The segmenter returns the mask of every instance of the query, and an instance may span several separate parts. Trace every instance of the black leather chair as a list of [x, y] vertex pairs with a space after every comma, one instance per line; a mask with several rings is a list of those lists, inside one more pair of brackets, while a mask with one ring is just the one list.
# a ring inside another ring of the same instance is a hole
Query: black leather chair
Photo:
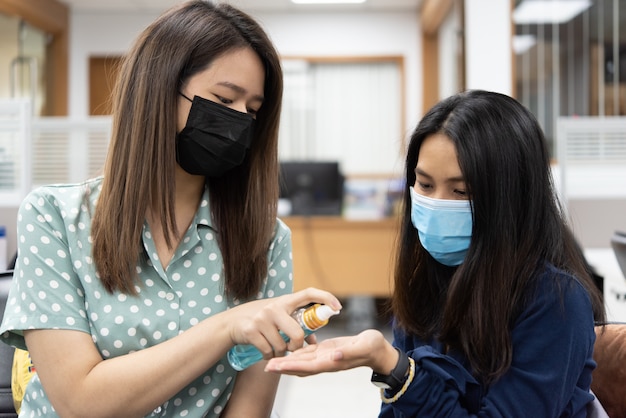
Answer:
[[[13, 360], [14, 348], [0, 341], [0, 418], [12, 418], [17, 417], [14, 407], [11, 386], [11, 373]], [[0, 322], [4, 314], [5, 308], [12, 279], [12, 270], [5, 272], [0, 272]]]

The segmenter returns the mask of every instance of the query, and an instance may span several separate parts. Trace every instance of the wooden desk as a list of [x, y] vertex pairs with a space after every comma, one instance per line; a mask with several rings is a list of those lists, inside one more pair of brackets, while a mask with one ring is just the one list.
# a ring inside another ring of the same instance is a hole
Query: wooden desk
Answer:
[[292, 232], [293, 247], [294, 289], [300, 290], [310, 286], [327, 290], [339, 297], [364, 296], [386, 297], [390, 295], [392, 284], [395, 243], [397, 236], [398, 223], [396, 219], [388, 219], [377, 221], [352, 221], [337, 217], [287, 217], [282, 220], [289, 226]]

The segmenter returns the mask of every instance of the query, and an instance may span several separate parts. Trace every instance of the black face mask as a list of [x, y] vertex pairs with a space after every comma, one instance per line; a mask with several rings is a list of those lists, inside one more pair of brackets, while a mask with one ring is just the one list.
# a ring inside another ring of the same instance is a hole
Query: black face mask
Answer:
[[210, 177], [220, 177], [228, 170], [241, 165], [252, 141], [254, 130], [254, 118], [246, 113], [242, 113], [195, 95], [193, 101], [180, 93], [184, 97], [192, 103], [185, 128], [177, 135], [176, 150], [176, 158], [179, 165], [188, 173]]

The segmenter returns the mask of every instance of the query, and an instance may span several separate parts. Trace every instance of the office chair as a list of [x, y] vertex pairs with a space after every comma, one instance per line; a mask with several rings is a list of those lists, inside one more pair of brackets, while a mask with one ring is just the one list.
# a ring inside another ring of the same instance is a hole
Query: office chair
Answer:
[[[11, 385], [11, 376], [13, 360], [14, 348], [0, 341], [0, 418], [12, 418], [17, 417], [13, 401]], [[13, 271], [7, 271], [5, 272], [0, 272], [0, 323], [4, 314], [6, 304], [12, 279]]]
[[[592, 390], [610, 417], [626, 417], [626, 323], [610, 323], [602, 327], [596, 327], [596, 340], [594, 350], [594, 356], [597, 366], [593, 373]], [[625, 279], [626, 277], [626, 232], [616, 231], [610, 241], [617, 260]]]
[[592, 390], [610, 417], [626, 417], [626, 323], [607, 324], [603, 327], [596, 327], [596, 339], [593, 356], [597, 366], [592, 375], [593, 379], [591, 385]]
[[624, 277], [626, 280], [626, 232], [620, 231], [615, 231], [611, 239], [611, 245], [614, 251], [615, 255]]

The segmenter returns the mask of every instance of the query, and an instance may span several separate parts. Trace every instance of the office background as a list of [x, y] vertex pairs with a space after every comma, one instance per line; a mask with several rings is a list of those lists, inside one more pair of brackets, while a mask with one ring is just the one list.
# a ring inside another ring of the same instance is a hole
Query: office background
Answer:
[[[260, 20], [285, 60], [287, 112], [281, 127], [281, 158], [340, 160], [351, 190], [375, 189], [387, 191], [402, 169], [405, 140], [426, 109], [440, 99], [463, 89], [481, 88], [513, 95], [535, 112], [550, 140], [555, 178], [575, 232], [593, 265], [608, 279], [604, 294], [612, 298], [610, 318], [626, 319], [623, 305], [616, 305], [615, 296], [626, 295], [626, 285], [609, 247], [613, 230], [626, 231], [626, 24], [626, 0], [567, 0], [565, 5], [549, 0], [539, 14], [544, 20], [539, 23], [520, 18], [522, 0], [371, 0], [361, 5], [298, 8], [287, 0], [231, 0]], [[93, 100], [98, 93], [106, 95], [113, 77], [115, 60], [124, 55], [134, 38], [173, 0], [0, 0], [0, 149], [0, 167], [10, 166], [13, 150], [28, 169], [17, 174], [30, 177], [8, 185], [18, 193], [4, 193], [0, 180], [0, 224], [7, 227], [8, 253], [16, 249], [15, 220], [20, 196], [33, 186], [51, 181], [80, 180], [96, 171], [106, 152], [108, 117], [102, 100]], [[323, 276], [339, 272], [347, 284], [340, 296], [384, 296], [390, 269], [375, 242], [391, 251], [394, 221], [382, 218], [390, 212], [352, 209], [344, 214], [361, 217], [350, 221], [334, 220], [292, 221], [297, 262], [308, 263], [304, 271], [330, 285], [335, 278]], [[317, 393], [341, 394], [323, 416], [364, 416], [376, 416], [377, 392], [369, 383], [368, 370], [358, 369], [337, 377], [322, 376], [305, 380], [284, 378], [276, 404], [282, 418], [319, 416], [319, 408], [298, 409]], [[20, 148], [18, 131], [12, 131], [11, 112], [3, 112], [8, 102], [31, 103], [25, 112], [33, 142], [31, 149]], [[360, 245], [333, 265], [333, 254], [301, 250], [315, 240], [338, 254], [356, 242]], [[576, 2], [584, 7], [566, 20], [548, 20], [554, 8], [563, 9]], [[363, 268], [374, 284], [371, 288], [357, 282], [365, 276], [356, 266]], [[311, 103], [319, 118], [307, 120]], [[340, 121], [320, 122], [321, 117], [339, 116]], [[333, 408], [346, 401], [349, 413]], [[318, 259], [300, 261], [314, 253]], [[345, 73], [357, 82], [345, 82]], [[374, 268], [364, 263], [374, 260]]]
[[[280, 158], [338, 159], [349, 177], [393, 178], [401, 170], [404, 141], [425, 110], [441, 98], [466, 88], [482, 88], [514, 95], [535, 112], [548, 136], [555, 159], [555, 175], [559, 186], [567, 184], [567, 201], [575, 230], [585, 247], [607, 246], [611, 230], [626, 228], [626, 175], [623, 168], [626, 155], [623, 137], [608, 152], [612, 153], [611, 169], [607, 171], [606, 158], [586, 167], [558, 164], [556, 139], [557, 116], [617, 116], [626, 114], [626, 64], [624, 60], [626, 0], [567, 1], [563, 4], [582, 3], [582, 8], [560, 21], [549, 19], [554, 8], [567, 9], [555, 0], [548, 0], [539, 23], [516, 15], [524, 4], [519, 0], [497, 0], [486, 5], [482, 0], [372, 0], [360, 5], [309, 7], [299, 8], [285, 0], [231, 0], [257, 18], [269, 33], [285, 60], [285, 69], [298, 71], [298, 67], [328, 69], [334, 65], [356, 71], [391, 65], [385, 77], [390, 84], [370, 82], [365, 90], [354, 83], [348, 95], [343, 88], [326, 91], [319, 106], [329, 115], [351, 111], [350, 99], [369, 106], [354, 111], [358, 119], [340, 129], [337, 123], [309, 138], [319, 124], [296, 123], [298, 111], [283, 118]], [[87, 120], [94, 111], [94, 86], [111, 84], [110, 67], [101, 66], [99, 77], [92, 66], [95, 60], [120, 58], [138, 33], [174, 0], [125, 2], [33, 0], [19, 2], [0, 0], [0, 98], [31, 98], [35, 115], [64, 116], [73, 121]], [[33, 150], [31, 187], [49, 181], [66, 181], [43, 169], [51, 164], [49, 156], [54, 154], [50, 146]], [[14, 198], [2, 197], [0, 204], [0, 223], [7, 226], [9, 253], [15, 249], [14, 222], [17, 205]], [[88, 169], [74, 169], [74, 178], [92, 173], [107, 144], [95, 146]], [[368, 96], [375, 87], [382, 92], [394, 89], [395, 99], [369, 100]], [[576, 144], [583, 155], [597, 152], [597, 143]], [[68, 163], [72, 165], [83, 159], [76, 148]], [[374, 129], [364, 122], [383, 121]], [[17, 59], [36, 56], [38, 62]], [[560, 176], [563, 166], [570, 170], [568, 175]], [[318, 81], [317, 89], [331, 84]]]
[[[281, 158], [339, 160], [348, 179], [391, 179], [401, 171], [405, 140], [425, 110], [436, 101], [462, 89], [481, 88], [513, 95], [535, 112], [549, 139], [554, 158], [555, 178], [571, 216], [573, 228], [584, 247], [607, 247], [613, 229], [626, 229], [626, 135], [620, 124], [626, 111], [626, 24], [626, 0], [548, 0], [539, 14], [541, 21], [524, 12], [522, 0], [497, 0], [486, 6], [483, 0], [370, 0], [362, 5], [299, 7], [286, 0], [231, 0], [257, 18], [267, 30], [285, 61], [286, 81], [296, 86], [301, 78], [311, 80], [310, 70], [316, 71], [313, 91], [327, 89], [315, 105], [329, 116], [340, 114], [342, 121], [329, 124], [320, 118], [298, 123], [305, 111], [292, 110], [283, 120], [281, 131]], [[100, 129], [108, 120], [91, 116], [102, 113], [103, 106], [94, 105], [94, 86], [104, 86], [104, 94], [111, 88], [113, 67], [105, 63], [123, 56], [137, 34], [167, 6], [178, 0], [136, 2], [80, 0], [0, 0], [0, 99], [7, 101], [29, 99], [33, 110], [33, 131], [58, 130], [61, 121], [98, 125], [100, 140], [86, 154], [81, 147], [54, 148], [50, 134], [21, 158], [30, 170], [16, 194], [0, 194], [0, 224], [6, 225], [9, 253], [15, 250], [15, 216], [20, 198], [30, 187], [46, 182], [75, 181], [92, 174], [105, 155], [107, 130]], [[567, 118], [561, 132], [573, 132], [561, 142], [571, 144], [569, 149], [559, 149], [556, 139], [559, 119]], [[347, 71], [358, 82], [330, 87], [340, 71]], [[12, 154], [6, 151], [16, 142], [10, 135], [2, 138], [4, 150], [1, 160], [11, 162]], [[553, 17], [552, 12], [577, 4], [581, 7], [565, 17]], [[64, 152], [69, 174], [62, 174], [54, 162]], [[591, 116], [590, 124], [580, 129], [573, 119]], [[609, 119], [616, 126], [609, 132], [603, 133]], [[286, 91], [286, 102], [297, 96]], [[98, 68], [92, 65], [99, 60], [106, 62]], [[597, 135], [612, 136], [608, 142]], [[357, 115], [346, 125], [349, 114]], [[378, 100], [370, 99], [375, 89]], [[360, 109], [350, 103], [365, 104]]]

